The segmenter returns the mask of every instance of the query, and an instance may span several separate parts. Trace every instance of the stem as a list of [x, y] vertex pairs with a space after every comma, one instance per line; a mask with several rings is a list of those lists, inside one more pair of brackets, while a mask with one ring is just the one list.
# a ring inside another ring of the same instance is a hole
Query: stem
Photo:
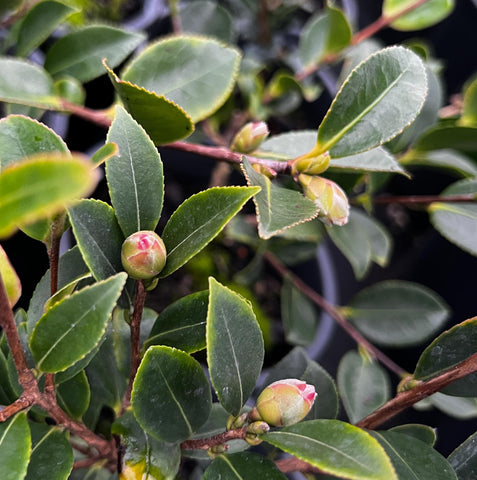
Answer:
[[263, 255], [273, 268], [283, 277], [289, 278], [293, 285], [303, 293], [318, 306], [327, 312], [355, 341], [374, 357], [376, 358], [391, 371], [395, 373], [398, 377], [403, 377], [407, 372], [399, 366], [361, 335], [347, 320], [336, 307], [328, 302], [314, 290], [306, 284], [289, 270], [270, 252], [267, 252]]
[[379, 196], [373, 199], [373, 203], [378, 204], [384, 204], [397, 203], [405, 205], [413, 205], [428, 204], [436, 202], [445, 203], [452, 203], [473, 202], [477, 201], [477, 194], [460, 194], [458, 195], [453, 195], [441, 196], [437, 195], [417, 196], [401, 196], [385, 195]]
[[224, 432], [208, 438], [192, 440], [187, 440], [181, 444], [181, 449], [186, 450], [191, 450], [196, 449], [203, 450], [207, 450], [212, 447], [224, 444], [231, 440], [236, 439], [245, 439], [247, 431], [247, 426], [241, 428]]
[[178, 7], [178, 0], [169, 0], [169, 4], [171, 19], [172, 29], [175, 34], [180, 34], [182, 31], [182, 27], [181, 20]]
[[313, 466], [306, 462], [295, 457], [288, 458], [282, 459], [275, 461], [275, 465], [284, 473], [289, 473], [299, 471], [303, 473], [315, 473], [313, 474], [327, 473]]
[[0, 423], [5, 421], [17, 413], [25, 409], [30, 407], [33, 403], [33, 401], [28, 399], [23, 395], [13, 403], [7, 406], [0, 410]]
[[103, 110], [95, 110], [69, 102], [63, 99], [61, 101], [61, 108], [66, 111], [97, 125], [105, 128], [109, 128], [111, 124], [111, 119], [109, 115]]

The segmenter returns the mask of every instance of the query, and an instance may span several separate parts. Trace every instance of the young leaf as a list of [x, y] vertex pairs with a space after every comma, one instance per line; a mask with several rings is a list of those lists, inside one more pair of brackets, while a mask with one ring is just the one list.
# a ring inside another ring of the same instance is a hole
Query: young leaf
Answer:
[[351, 319], [358, 329], [372, 341], [381, 345], [390, 346], [409, 346], [418, 344], [429, 338], [443, 327], [449, 316], [449, 309], [442, 299], [434, 292], [424, 286], [410, 282], [400, 281], [383, 281], [363, 290], [356, 295], [345, 309], [345, 315]]
[[152, 329], [149, 337], [142, 348], [144, 350], [153, 345], [166, 345], [178, 348], [188, 353], [192, 353], [206, 348], [206, 325], [209, 296], [208, 290], [194, 293], [180, 299], [166, 307], [157, 318]]
[[330, 151], [331, 157], [343, 157], [372, 149], [388, 141], [398, 134], [414, 120], [423, 105], [427, 91], [426, 73], [423, 63], [416, 54], [402, 47], [394, 46], [380, 51], [372, 55], [354, 70], [343, 84], [326, 115], [318, 130], [317, 154]]
[[381, 406], [390, 398], [390, 382], [386, 371], [368, 357], [360, 354], [354, 351], [349, 351], [342, 358], [339, 364], [337, 375], [337, 380], [341, 398], [347, 414], [351, 423], [356, 423]]
[[449, 455], [448, 460], [457, 475], [459, 480], [470, 480], [476, 477], [477, 469], [477, 432], [470, 436]]
[[36, 221], [58, 212], [74, 200], [89, 193], [96, 186], [97, 177], [84, 158], [77, 155], [51, 153], [35, 155], [22, 162], [11, 165], [2, 171], [0, 175], [0, 237], [5, 237], [12, 233], [16, 227]]
[[98, 166], [104, 163], [111, 158], [119, 154], [118, 146], [114, 143], [107, 143], [101, 147], [92, 155], [91, 159], [91, 163], [96, 166]]
[[106, 57], [112, 68], [118, 66], [146, 37], [142, 34], [134, 33], [104, 25], [91, 25], [79, 29], [62, 37], [54, 43], [47, 53], [45, 60], [45, 67], [52, 76], [60, 76], [69, 75], [83, 82], [87, 82], [103, 74], [104, 72], [102, 61]]
[[211, 396], [210, 387], [200, 364], [185, 352], [165, 346], [152, 346], [147, 351], [141, 363], [134, 381], [131, 401], [134, 414], [141, 427], [148, 433], [158, 439], [168, 442], [178, 442], [188, 439], [207, 419], [211, 409]]
[[384, 450], [374, 438], [364, 431], [356, 427], [337, 420], [312, 420], [285, 427], [278, 431], [268, 433], [260, 437], [265, 441], [311, 464], [326, 473], [353, 480], [399, 480], [392, 465]]
[[314, 218], [318, 215], [319, 209], [312, 200], [304, 197], [300, 192], [280, 187], [272, 183], [268, 178], [254, 170], [246, 158], [244, 158], [243, 165], [243, 170], [249, 186], [260, 187], [261, 190], [254, 196], [254, 202], [256, 207], [257, 215], [259, 236], [265, 240], [276, 234], [281, 233], [285, 230], [301, 223], [306, 222]]
[[141, 230], [155, 230], [162, 210], [164, 187], [163, 170], [160, 156], [156, 148], [143, 129], [121, 106], [117, 106], [115, 118], [108, 133], [107, 141], [117, 143], [120, 153], [106, 163], [106, 175], [112, 204], [119, 224], [125, 237]]
[[165, 226], [162, 236], [167, 252], [167, 262], [160, 274], [161, 278], [169, 275], [179, 268], [200, 251], [212, 240], [216, 237], [226, 224], [259, 189], [255, 187], [214, 187], [194, 195], [182, 203], [173, 214]]
[[3, 282], [4, 286], [10, 306], [12, 307], [16, 304], [20, 297], [22, 289], [21, 282], [15, 270], [11, 264], [8, 258], [6, 253], [0, 244], [0, 276]]
[[83, 414], [87, 411], [90, 401], [90, 388], [87, 377], [83, 369], [79, 373], [70, 379], [58, 385], [56, 393], [58, 402], [62, 409], [72, 418], [77, 420], [81, 420]]
[[262, 335], [251, 306], [249, 302], [239, 295], [223, 286], [210, 276], [209, 281], [209, 301], [206, 336], [207, 342], [207, 358], [211, 380], [220, 402], [225, 409], [234, 415], [238, 415], [254, 388], [262, 367], [264, 355], [264, 347]]
[[30, 347], [38, 369], [44, 372], [54, 373], [64, 370], [83, 358], [97, 345], [104, 333], [112, 311], [127, 278], [126, 273], [120, 273], [106, 280], [85, 288], [59, 303], [49, 310], [40, 320], [33, 331], [30, 342]]
[[4, 422], [0, 423], [0, 478], [3, 480], [19, 480], [25, 477], [26, 472], [31, 453], [31, 436], [29, 427], [25, 412], [22, 412]]
[[218, 479], [227, 480], [239, 480], [256, 478], [260, 478], [264, 480], [284, 480], [287, 478], [276, 466], [273, 461], [261, 455], [250, 452], [244, 452], [225, 455], [220, 455], [209, 465], [204, 473], [203, 480], [214, 480]]
[[[152, 44], [127, 66], [122, 75], [122, 79], [135, 84], [159, 95], [163, 95], [184, 109], [195, 123], [209, 116], [221, 107], [231, 93], [238, 71], [240, 60], [240, 53], [235, 49], [225, 46], [210, 38], [189, 36], [184, 35], [171, 37]], [[214, 62], [209, 61], [213, 58]]]

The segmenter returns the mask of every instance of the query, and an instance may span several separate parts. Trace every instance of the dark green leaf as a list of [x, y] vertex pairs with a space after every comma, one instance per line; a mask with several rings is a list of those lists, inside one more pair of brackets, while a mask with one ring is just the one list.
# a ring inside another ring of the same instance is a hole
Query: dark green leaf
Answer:
[[82, 415], [87, 411], [90, 400], [90, 387], [84, 369], [70, 379], [58, 385], [57, 392], [57, 399], [62, 409], [72, 418], [77, 420], [81, 420]]
[[466, 152], [470, 153], [477, 152], [477, 127], [455, 126], [437, 126], [426, 131], [415, 144], [414, 149], [420, 152], [444, 149], [454, 149], [466, 153]]
[[453, 468], [459, 480], [472, 480], [476, 478], [477, 474], [477, 432], [470, 436], [449, 455], [448, 460], [450, 464]]
[[27, 419], [26, 413], [22, 412], [4, 422], [0, 423], [0, 478], [3, 480], [22, 480], [25, 476], [31, 453], [31, 437]]
[[407, 435], [422, 441], [433, 448], [437, 437], [436, 433], [436, 429], [426, 425], [416, 424], [406, 424], [402, 425], [399, 425], [390, 429], [391, 431]]
[[438, 150], [426, 152], [418, 153], [414, 156], [412, 154], [406, 159], [405, 166], [425, 166], [450, 170], [454, 171], [465, 177], [477, 177], [477, 165], [468, 157], [450, 149], [444, 149], [442, 150]]
[[211, 396], [210, 387], [200, 364], [186, 353], [166, 346], [152, 346], [147, 351], [138, 370], [133, 386], [132, 397], [132, 405], [135, 417], [141, 426], [146, 432], [159, 439], [169, 442], [180, 442], [190, 437], [208, 418], [211, 408]]

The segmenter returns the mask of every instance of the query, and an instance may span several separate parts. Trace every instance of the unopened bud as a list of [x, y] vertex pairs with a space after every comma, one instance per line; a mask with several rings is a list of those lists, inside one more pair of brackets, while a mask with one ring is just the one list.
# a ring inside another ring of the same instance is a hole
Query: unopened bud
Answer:
[[268, 167], [264, 165], [256, 163], [252, 163], [252, 167], [254, 170], [270, 179], [274, 179], [277, 175], [275, 171]]
[[257, 435], [262, 435], [266, 433], [270, 430], [270, 426], [266, 422], [262, 421], [254, 421], [247, 426], [247, 433], [249, 433]]
[[248, 419], [248, 413], [245, 413], [238, 416], [234, 416], [232, 415], [228, 418], [226, 428], [228, 430], [232, 430], [240, 428], [244, 426]]
[[129, 236], [124, 242], [122, 246], [121, 255], [122, 264], [127, 273], [133, 278], [147, 280], [151, 279], [160, 273], [166, 262], [166, 248], [161, 238], [154, 231], [139, 231]]
[[244, 439], [250, 445], [254, 446], [259, 445], [263, 440], [259, 437], [261, 436], [251, 433], [247, 433]]
[[327, 151], [317, 156], [308, 156], [309, 154], [299, 157], [294, 160], [291, 165], [292, 171], [292, 175], [303, 174], [313, 175], [317, 175], [323, 172], [328, 168], [330, 161], [330, 157]]
[[314, 386], [307, 384], [303, 381], [295, 379], [286, 379], [272, 383], [262, 391], [257, 400], [255, 408], [251, 411], [251, 419], [256, 420], [260, 419], [272, 426], [285, 426], [295, 424], [304, 418], [309, 412], [314, 402], [316, 395]]
[[334, 182], [323, 177], [300, 174], [298, 179], [303, 186], [305, 195], [313, 201], [320, 210], [319, 215], [320, 219], [325, 223], [329, 225], [337, 225], [342, 226], [348, 222], [349, 214], [349, 206], [348, 199], [344, 191]]
[[209, 457], [213, 458], [226, 452], [229, 448], [230, 447], [226, 444], [219, 444], [221, 445], [217, 445], [210, 447], [207, 451]]
[[250, 153], [257, 149], [264, 140], [268, 137], [269, 133], [268, 127], [265, 122], [258, 122], [254, 123], [250, 122], [245, 125], [236, 135], [233, 140], [231, 146], [231, 150], [240, 153]]
[[423, 382], [413, 378], [412, 375], [405, 376], [399, 383], [397, 388], [397, 392], [400, 393], [413, 389], [420, 385]]

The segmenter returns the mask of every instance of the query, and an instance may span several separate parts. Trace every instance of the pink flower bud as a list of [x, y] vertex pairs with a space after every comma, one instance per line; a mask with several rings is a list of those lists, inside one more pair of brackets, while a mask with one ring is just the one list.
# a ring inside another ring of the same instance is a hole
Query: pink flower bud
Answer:
[[250, 153], [257, 149], [264, 140], [268, 137], [269, 133], [268, 127], [265, 122], [257, 122], [255, 123], [247, 123], [236, 135], [232, 142], [231, 150], [241, 153]]
[[314, 386], [307, 384], [303, 381], [295, 379], [286, 379], [272, 383], [262, 391], [257, 400], [255, 408], [251, 413], [252, 420], [260, 419], [273, 426], [285, 426], [295, 424], [304, 418], [309, 412], [314, 402], [316, 395]]
[[348, 222], [349, 212], [349, 205], [347, 197], [344, 191], [334, 182], [323, 177], [300, 174], [298, 178], [300, 182], [303, 186], [305, 195], [312, 200], [320, 209], [319, 216], [322, 221], [329, 225], [337, 225], [342, 226]]
[[133, 278], [146, 280], [151, 279], [160, 273], [166, 262], [166, 248], [161, 238], [154, 231], [139, 231], [129, 236], [123, 243], [121, 253], [121, 258], [123, 266], [127, 273]]

